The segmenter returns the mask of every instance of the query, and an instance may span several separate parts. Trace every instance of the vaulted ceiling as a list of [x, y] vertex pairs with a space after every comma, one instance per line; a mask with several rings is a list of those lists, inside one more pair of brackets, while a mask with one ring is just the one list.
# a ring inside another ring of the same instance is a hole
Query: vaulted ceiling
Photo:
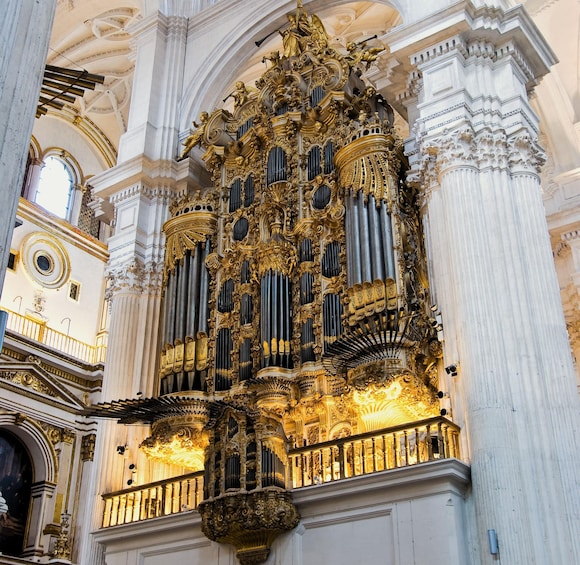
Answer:
[[[131, 26], [140, 20], [146, 10], [151, 10], [152, 0], [58, 0], [54, 27], [51, 39], [47, 64], [85, 70], [105, 77], [105, 82], [75, 101], [74, 110], [91, 121], [108, 139], [112, 147], [117, 148], [120, 136], [126, 131], [128, 120], [135, 66], [131, 38]], [[528, 0], [525, 5], [561, 61], [555, 66], [553, 75], [571, 120], [575, 124], [580, 123], [579, 23], [580, 17], [580, 4], [574, 0]], [[381, 34], [401, 23], [397, 12], [384, 4], [369, 2], [352, 2], [318, 10], [330, 36], [336, 38], [336, 42], [344, 46], [347, 41], [360, 40], [375, 33]], [[262, 45], [261, 49], [241, 69], [240, 79], [249, 83], [265, 69], [261, 60], [263, 55], [278, 47], [279, 38], [277, 34]]]

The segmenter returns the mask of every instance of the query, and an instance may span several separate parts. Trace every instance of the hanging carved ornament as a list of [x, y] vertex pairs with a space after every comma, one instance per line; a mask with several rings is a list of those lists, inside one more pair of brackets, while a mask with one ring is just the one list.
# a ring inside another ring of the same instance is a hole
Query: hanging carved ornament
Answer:
[[172, 426], [170, 420], [155, 428], [153, 434], [144, 440], [138, 447], [150, 458], [168, 464], [180, 466], [192, 471], [202, 470], [204, 466], [204, 455], [208, 442], [207, 433], [191, 425], [180, 425], [176, 427]]
[[202, 531], [211, 540], [236, 546], [236, 555], [242, 565], [256, 565], [265, 561], [268, 557], [271, 545], [277, 536], [294, 528], [299, 523], [299, 514], [292, 501], [291, 493], [277, 489], [263, 490], [247, 493], [234, 493], [203, 502], [197, 507], [202, 519]]
[[439, 404], [435, 392], [414, 375], [408, 372], [402, 374], [394, 375], [389, 379], [374, 383], [370, 375], [366, 387], [358, 386], [353, 389], [350, 395], [351, 402], [357, 407], [360, 419], [366, 430], [380, 429], [439, 415]]

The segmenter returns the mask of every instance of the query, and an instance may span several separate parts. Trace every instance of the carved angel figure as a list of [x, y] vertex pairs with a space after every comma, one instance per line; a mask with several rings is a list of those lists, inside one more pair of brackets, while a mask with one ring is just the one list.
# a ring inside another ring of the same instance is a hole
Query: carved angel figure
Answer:
[[183, 144], [184, 148], [180, 155], [179, 160], [184, 159], [195, 146], [201, 143], [209, 117], [208, 113], [204, 111], [201, 113], [199, 118], [201, 123], [197, 124], [194, 120], [192, 123], [196, 130], [191, 134], [187, 137]]
[[302, 2], [298, 2], [296, 14], [290, 14], [287, 16], [290, 24], [286, 30], [279, 32], [282, 36], [284, 49], [283, 53], [285, 57], [290, 57], [297, 56], [304, 52], [307, 48], [315, 46], [321, 48], [327, 47], [328, 41], [328, 37], [323, 24], [319, 17], [315, 15], [308, 17], [302, 6]]
[[246, 87], [245, 83], [241, 81], [237, 81], [235, 85], [235, 90], [232, 95], [234, 99], [234, 107], [236, 108], [241, 106], [246, 103], [248, 99], [250, 94], [250, 90]]
[[379, 54], [385, 50], [383, 47], [374, 47], [366, 48], [367, 42], [363, 41], [362, 43], [349, 42], [346, 47], [348, 52], [347, 58], [353, 67], [361, 63], [365, 63], [365, 70], [369, 70], [372, 63], [377, 59]]

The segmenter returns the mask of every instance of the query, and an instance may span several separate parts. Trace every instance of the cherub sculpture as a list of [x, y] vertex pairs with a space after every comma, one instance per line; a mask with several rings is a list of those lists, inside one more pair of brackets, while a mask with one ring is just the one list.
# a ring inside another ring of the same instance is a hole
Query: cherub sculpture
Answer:
[[367, 40], [360, 43], [351, 42], [347, 43], [347, 49], [348, 53], [346, 57], [350, 62], [352, 67], [356, 66], [360, 63], [364, 63], [366, 71], [368, 71], [372, 63], [377, 59], [379, 54], [385, 50], [383, 47], [371, 47], [367, 49]]
[[201, 143], [204, 135], [206, 126], [209, 118], [209, 114], [205, 111], [201, 113], [199, 118], [201, 123], [197, 124], [194, 119], [192, 123], [196, 130], [187, 137], [183, 144], [184, 148], [180, 155], [179, 160], [184, 159], [194, 147]]

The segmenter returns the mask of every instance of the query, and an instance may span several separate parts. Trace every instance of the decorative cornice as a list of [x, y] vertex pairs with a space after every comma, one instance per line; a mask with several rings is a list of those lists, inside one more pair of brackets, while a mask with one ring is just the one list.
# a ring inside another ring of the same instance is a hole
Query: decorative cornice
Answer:
[[463, 60], [479, 58], [494, 61], [510, 57], [522, 74], [522, 80], [529, 92], [557, 60], [530, 17], [520, 6], [506, 10], [488, 6], [476, 7], [470, 2], [458, 2], [449, 7], [407, 26], [399, 26], [385, 36], [394, 58], [399, 61], [398, 72], [405, 74], [405, 79], [393, 77], [389, 80], [394, 87], [393, 97], [402, 105], [414, 99], [420, 87], [420, 73], [433, 64], [438, 64], [445, 58], [459, 55]]
[[174, 195], [174, 192], [172, 188], [167, 186], [157, 186], [153, 187], [144, 182], [138, 182], [121, 190], [110, 196], [110, 203], [117, 204], [136, 196], [142, 196], [150, 200], [160, 199], [166, 205]]

